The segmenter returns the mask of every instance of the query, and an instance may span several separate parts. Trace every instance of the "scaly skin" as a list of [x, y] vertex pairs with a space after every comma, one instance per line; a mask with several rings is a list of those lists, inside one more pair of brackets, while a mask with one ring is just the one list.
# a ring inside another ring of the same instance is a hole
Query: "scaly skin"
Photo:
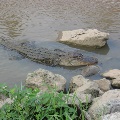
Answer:
[[50, 50], [46, 48], [36, 48], [31, 45], [30, 42], [22, 42], [18, 44], [17, 42], [14, 42], [10, 40], [6, 39], [3, 37], [1, 37], [0, 40], [0, 44], [12, 50], [14, 50], [26, 57], [32, 60], [33, 61], [38, 62], [43, 64], [57, 66], [55, 65], [66, 66], [77, 66], [88, 65], [92, 65], [98, 63], [98, 60], [96, 58], [92, 57], [88, 57], [83, 55], [79, 52], [65, 52], [61, 50], [57, 49], [53, 50]]

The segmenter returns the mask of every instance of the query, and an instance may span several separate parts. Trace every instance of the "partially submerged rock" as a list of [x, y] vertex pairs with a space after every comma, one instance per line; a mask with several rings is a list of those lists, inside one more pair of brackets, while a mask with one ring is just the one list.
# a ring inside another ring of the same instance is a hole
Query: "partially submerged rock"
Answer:
[[100, 68], [99, 67], [94, 65], [91, 65], [86, 67], [82, 70], [81, 74], [85, 77], [88, 77], [96, 74], [100, 72]]
[[63, 31], [59, 34], [58, 41], [66, 43], [69, 43], [78, 45], [82, 46], [97, 47], [101, 47], [105, 45], [106, 44], [106, 40], [108, 39], [109, 34], [104, 32], [101, 32], [96, 29], [90, 29], [86, 30], [82, 29], [78, 29], [78, 30], [67, 31]]
[[26, 81], [26, 86], [31, 88], [35, 88], [36, 87], [40, 89], [41, 91], [45, 91], [48, 90], [49, 86], [51, 89], [51, 87], [56, 89], [56, 91], [63, 91], [65, 90], [66, 80], [64, 77], [58, 74], [55, 74], [47, 70], [41, 69], [39, 69], [37, 70], [32, 73], [28, 74]]
[[99, 117], [102, 116], [116, 112], [120, 112], [120, 90], [116, 90], [118, 89], [114, 90], [110, 90], [106, 92], [100, 97], [99, 98], [99, 99], [94, 100], [93, 104], [92, 105], [89, 109], [89, 111], [88, 111], [92, 118], [95, 118], [93, 119], [98, 120]]

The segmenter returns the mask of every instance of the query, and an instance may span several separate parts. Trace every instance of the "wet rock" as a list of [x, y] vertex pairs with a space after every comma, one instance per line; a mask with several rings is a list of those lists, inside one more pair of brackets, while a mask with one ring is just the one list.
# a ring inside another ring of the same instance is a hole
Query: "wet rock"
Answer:
[[98, 98], [100, 99], [95, 99], [92, 105], [89, 109], [88, 111], [90, 115], [93, 119], [98, 120], [99, 117], [102, 116], [116, 112], [120, 112], [120, 90], [116, 90], [118, 89], [114, 90], [110, 90], [106, 92], [100, 97]]
[[95, 81], [98, 85], [101, 91], [102, 90], [104, 92], [105, 92], [111, 89], [111, 84], [110, 80], [108, 80], [105, 78], [98, 80], [94, 80], [94, 83]]
[[86, 30], [82, 29], [78, 29], [78, 30], [67, 31], [63, 31], [59, 34], [58, 38], [58, 42], [59, 41], [67, 43], [75, 44], [83, 46], [96, 47], [101, 47], [105, 45], [106, 44], [106, 40], [108, 39], [109, 34], [107, 33], [101, 32], [96, 29], [90, 29]]
[[114, 69], [110, 70], [102, 74], [103, 77], [113, 79], [120, 78], [120, 70], [118, 69]]
[[38, 88], [42, 91], [44, 91], [48, 90], [49, 86], [51, 89], [51, 87], [56, 89], [56, 91], [63, 91], [65, 90], [66, 80], [64, 77], [58, 74], [55, 74], [47, 70], [41, 69], [39, 69], [33, 72], [34, 73], [29, 73], [26, 80], [26, 86], [32, 88], [33, 88], [37, 87]]
[[78, 88], [85, 84], [90, 80], [85, 78], [81, 75], [76, 75], [78, 76], [75, 76], [71, 79], [69, 87], [69, 91], [72, 93], [73, 92]]
[[102, 120], [120, 120], [120, 112], [117, 112], [113, 113], [102, 116]]
[[100, 68], [98, 66], [92, 65], [90, 66], [88, 66], [83, 69], [81, 73], [84, 77], [86, 77], [94, 75], [100, 72]]

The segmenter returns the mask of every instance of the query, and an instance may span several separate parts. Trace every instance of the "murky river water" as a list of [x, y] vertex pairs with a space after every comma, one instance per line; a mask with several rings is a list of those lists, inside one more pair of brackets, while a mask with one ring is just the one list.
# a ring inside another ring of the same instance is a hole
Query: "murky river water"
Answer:
[[[38, 42], [39, 46], [50, 48], [75, 49], [63, 44], [56, 42], [57, 37], [59, 31], [65, 30], [82, 29], [95, 28], [101, 31], [110, 33], [110, 37], [106, 46], [100, 49], [93, 49], [77, 48], [82, 49], [86, 51], [85, 53], [90, 55], [95, 56], [99, 59], [99, 64], [101, 68], [101, 72], [111, 69], [116, 68], [120, 69], [120, 0], [62, 0], [0, 0], [0, 36], [4, 36], [19, 40], [23, 40], [34, 41]], [[33, 62], [28, 59], [12, 60], [11, 59], [12, 52], [7, 50], [0, 46], [0, 83], [7, 83], [9, 86], [13, 86], [15, 84], [19, 84], [25, 80], [28, 73], [33, 71], [39, 68], [43, 68], [62, 75], [66, 78], [69, 82], [72, 76], [80, 74], [82, 68], [72, 68], [56, 67], [52, 67], [40, 64]], [[92, 79], [99, 79], [101, 75], [97, 75], [90, 78]]]

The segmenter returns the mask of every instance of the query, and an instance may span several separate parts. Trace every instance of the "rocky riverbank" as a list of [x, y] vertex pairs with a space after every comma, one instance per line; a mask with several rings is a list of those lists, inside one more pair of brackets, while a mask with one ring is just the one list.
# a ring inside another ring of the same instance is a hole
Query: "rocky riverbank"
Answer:
[[[98, 120], [98, 116], [101, 117], [102, 120], [105, 120], [107, 115], [109, 115], [109, 119], [111, 119], [112, 116], [113, 118], [113, 113], [114, 115], [114, 119], [115, 118], [119, 116], [120, 108], [120, 85], [119, 87], [120, 81], [120, 70], [116, 69], [113, 69], [102, 74], [103, 78], [104, 79], [97, 80], [93, 80], [87, 79], [81, 75], [74, 76], [71, 80], [69, 87], [69, 91], [71, 96], [74, 94], [76, 94], [77, 98], [79, 98], [82, 103], [91, 103], [91, 105], [88, 111], [91, 117], [91, 119], [94, 118], [92, 119]], [[40, 84], [42, 79], [43, 82], [45, 79], [49, 79], [49, 82], [46, 83], [51, 86], [51, 85], [56, 87], [58, 89], [59, 87], [59, 91], [63, 91], [65, 89], [66, 79], [59, 75], [57, 75], [61, 77], [57, 78], [59, 77], [53, 77], [54, 74], [50, 72], [45, 70], [39, 69], [38, 71], [34, 72], [34, 73], [31, 80], [33, 83], [31, 83], [28, 79], [29, 79], [29, 75], [28, 77], [26, 81], [26, 85], [28, 85], [28, 80], [31, 85], [31, 87], [35, 85], [34, 83], [38, 84], [39, 82]], [[43, 78], [41, 79], [41, 76], [45, 76], [43, 74], [43, 70], [45, 75], [50, 77]], [[76, 100], [76, 105], [78, 105], [78, 100]], [[38, 83], [37, 83], [35, 82], [37, 78], [38, 81]], [[71, 99], [70, 99], [68, 103], [71, 103]], [[117, 87], [117, 89], [114, 89], [114, 87]], [[45, 90], [43, 87], [42, 90]], [[117, 114], [114, 114], [114, 113], [117, 112]], [[40, 87], [37, 88], [41, 89]], [[120, 118], [116, 119], [118, 120]], [[37, 72], [37, 76], [36, 74]], [[38, 79], [39, 77], [40, 79]], [[64, 85], [64, 89], [63, 87]], [[57, 82], [58, 81], [60, 82]], [[43, 86], [44, 88], [44, 85]], [[45, 87], [46, 89], [46, 86]]]
[[[90, 120], [90, 118], [96, 120], [107, 120], [108, 116], [110, 120], [112, 120], [112, 118], [117, 118], [117, 120], [119, 120], [120, 110], [120, 70], [116, 69], [113, 69], [102, 74], [103, 78], [104, 79], [97, 80], [93, 80], [87, 79], [81, 75], [74, 76], [71, 80], [70, 84], [69, 85], [69, 92], [71, 97], [75, 95], [76, 95], [76, 97], [75, 104], [79, 106], [79, 101], [78, 103], [79, 99], [83, 104], [91, 104], [86, 114], [89, 116], [88, 120]], [[26, 86], [31, 88], [33, 89], [36, 87], [40, 89], [40, 91], [45, 92], [46, 90], [47, 92], [49, 87], [55, 88], [58, 92], [63, 91], [66, 89], [66, 79], [62, 76], [43, 69], [38, 69], [40, 70], [37, 70], [32, 73], [28, 74], [26, 81]], [[1, 105], [0, 105], [2, 108], [2, 105], [10, 101], [8, 98], [4, 98], [4, 100], [1, 96]], [[68, 99], [67, 103], [70, 104], [72, 104], [72, 98], [70, 99]], [[117, 87], [117, 89], [114, 89], [114, 87]]]

